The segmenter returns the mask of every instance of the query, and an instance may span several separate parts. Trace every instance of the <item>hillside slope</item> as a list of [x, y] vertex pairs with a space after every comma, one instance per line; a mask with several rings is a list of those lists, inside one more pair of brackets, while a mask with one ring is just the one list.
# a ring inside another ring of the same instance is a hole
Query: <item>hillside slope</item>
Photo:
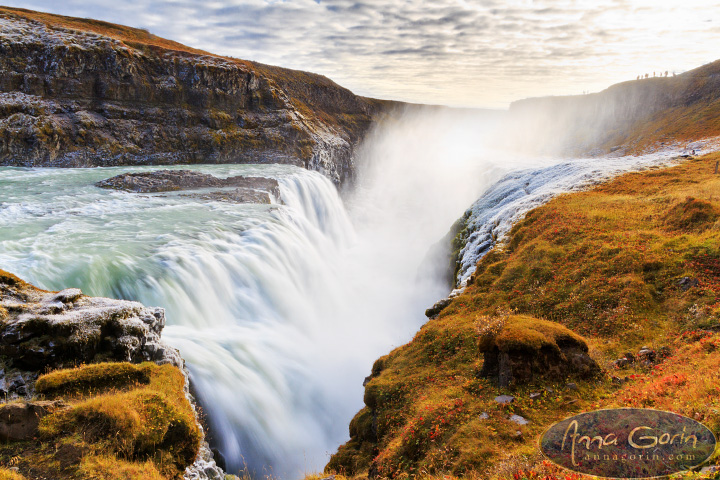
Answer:
[[428, 321], [410, 342], [377, 360], [365, 385], [365, 405], [350, 424], [350, 440], [332, 457], [326, 470], [356, 477], [397, 478], [416, 475], [527, 479], [564, 477], [540, 461], [537, 438], [552, 424], [577, 412], [620, 406], [639, 406], [670, 410], [700, 420], [716, 434], [720, 433], [720, 403], [716, 373], [720, 362], [720, 175], [716, 173], [719, 153], [671, 167], [624, 175], [588, 191], [563, 195], [528, 213], [510, 232], [507, 243], [482, 257], [464, 292]]
[[520, 143], [530, 149], [537, 149], [550, 153], [564, 153], [577, 154], [591, 152], [602, 154], [617, 150], [630, 153], [643, 151], [661, 143], [684, 142], [720, 135], [720, 60], [676, 76], [650, 78], [616, 84], [601, 92], [589, 95], [531, 98], [511, 103], [508, 128], [515, 132]]
[[145, 31], [99, 21], [59, 16], [0, 6], [0, 165], [70, 167], [149, 164], [234, 163], [290, 163], [322, 172], [339, 185], [353, 175], [353, 151], [375, 116], [393, 103], [359, 97], [322, 76], [214, 55], [151, 35]]

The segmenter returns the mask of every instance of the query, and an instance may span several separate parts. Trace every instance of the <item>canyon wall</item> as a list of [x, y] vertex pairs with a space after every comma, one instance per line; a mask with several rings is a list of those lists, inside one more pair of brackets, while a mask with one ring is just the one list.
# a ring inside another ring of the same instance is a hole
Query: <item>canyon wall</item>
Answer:
[[289, 163], [322, 172], [340, 186], [353, 176], [353, 151], [375, 117], [393, 103], [359, 97], [322, 76], [212, 55], [154, 36], [145, 31], [92, 20], [77, 19], [2, 7], [0, 11], [0, 165], [71, 167], [158, 164], [231, 163]]

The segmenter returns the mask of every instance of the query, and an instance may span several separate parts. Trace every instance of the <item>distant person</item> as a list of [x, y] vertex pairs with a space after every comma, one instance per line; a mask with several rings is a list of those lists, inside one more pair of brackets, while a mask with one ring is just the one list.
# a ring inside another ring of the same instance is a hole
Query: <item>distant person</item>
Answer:
[[645, 76], [646, 80], [649, 76], [649, 74], [646, 73]]
[[668, 77], [668, 71], [665, 71], [665, 77]]

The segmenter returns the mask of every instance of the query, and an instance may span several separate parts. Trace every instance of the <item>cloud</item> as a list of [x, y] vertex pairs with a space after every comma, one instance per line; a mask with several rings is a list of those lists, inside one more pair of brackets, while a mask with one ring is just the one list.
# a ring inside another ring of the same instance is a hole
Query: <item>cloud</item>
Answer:
[[359, 94], [419, 102], [498, 107], [521, 97], [554, 94], [575, 94], [585, 90], [597, 90], [648, 71], [658, 70], [683, 71], [716, 59], [719, 34], [720, 0], [669, 1], [643, 0], [508, 0], [504, 1], [478, 0], [409, 0], [401, 2], [373, 0], [211, 0], [204, 2], [173, 0], [80, 1], [26, 0], [9, 4], [67, 15], [95, 18], [145, 28], [153, 33], [212, 52], [324, 74]]

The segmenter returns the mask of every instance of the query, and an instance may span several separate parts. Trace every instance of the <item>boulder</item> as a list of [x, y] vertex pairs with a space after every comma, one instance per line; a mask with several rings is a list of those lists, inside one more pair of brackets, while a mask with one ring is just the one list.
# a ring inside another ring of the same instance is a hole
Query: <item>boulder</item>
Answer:
[[0, 441], [18, 441], [31, 439], [37, 434], [39, 422], [41, 418], [61, 408], [66, 407], [66, 404], [60, 401], [39, 401], [24, 403], [25, 402], [11, 403], [0, 406]]
[[271, 196], [276, 199], [280, 198], [279, 182], [273, 178], [236, 176], [225, 178], [221, 178], [205, 173], [188, 170], [158, 170], [153, 172], [131, 173], [121, 174], [96, 183], [97, 187], [137, 193], [151, 193], [192, 190], [211, 188], [234, 188], [234, 190], [220, 191], [190, 195], [201, 199], [230, 201], [240, 203], [270, 203]]
[[571, 377], [583, 379], [593, 377], [600, 374], [601, 370], [597, 363], [588, 355], [588, 346], [584, 339], [560, 324], [522, 315], [516, 315], [489, 319], [481, 329], [479, 339], [479, 350], [483, 353], [484, 361], [480, 376], [495, 379], [500, 388], [518, 384], [526, 384], [540, 379], [561, 380]]
[[8, 312], [7, 316], [0, 324], [0, 356], [5, 358], [0, 390], [10, 397], [32, 395], [31, 386], [38, 374], [48, 369], [71, 367], [84, 363], [93, 363], [103, 361], [117, 361], [170, 363], [181, 368], [183, 364], [178, 352], [161, 341], [160, 333], [165, 324], [165, 314], [163, 308], [148, 308], [136, 302], [84, 296], [79, 289], [70, 289], [59, 292], [50, 292], [38, 289], [20, 280], [16, 277], [0, 270], [0, 305]]
[[430, 308], [425, 311], [425, 316], [431, 319], [433, 319], [437, 317], [441, 311], [445, 309], [451, 303], [451, 299], [447, 298], [438, 301]]

